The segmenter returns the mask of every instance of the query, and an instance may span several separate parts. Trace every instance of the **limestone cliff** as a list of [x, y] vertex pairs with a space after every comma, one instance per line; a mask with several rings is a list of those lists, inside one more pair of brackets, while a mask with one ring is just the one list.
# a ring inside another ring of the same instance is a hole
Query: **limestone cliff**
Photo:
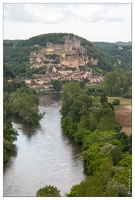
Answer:
[[77, 68], [80, 66], [85, 66], [88, 62], [88, 58], [83, 56], [73, 55], [70, 56], [62, 55], [60, 57], [60, 62], [61, 64], [69, 67], [72, 68], [76, 67]]
[[[43, 49], [36, 52], [34, 51], [30, 53], [30, 64], [31, 68], [39, 68], [43, 66], [51, 67], [59, 65], [60, 66], [58, 67], [66, 66], [70, 68], [79, 68], [79, 66], [85, 66], [89, 63], [91, 63], [93, 65], [97, 65], [98, 63], [98, 59], [96, 58], [90, 57], [92, 58], [88, 58], [88, 56], [81, 53], [80, 55], [76, 52], [70, 52], [70, 55], [69, 55], [65, 53], [59, 54], [57, 51], [57, 54], [50, 54], [52, 58], [48, 57], [48, 51], [46, 54], [45, 48], [43, 51]], [[57, 57], [57, 61], [58, 59], [59, 60], [59, 64], [58, 65], [58, 61], [56, 62], [55, 58]]]

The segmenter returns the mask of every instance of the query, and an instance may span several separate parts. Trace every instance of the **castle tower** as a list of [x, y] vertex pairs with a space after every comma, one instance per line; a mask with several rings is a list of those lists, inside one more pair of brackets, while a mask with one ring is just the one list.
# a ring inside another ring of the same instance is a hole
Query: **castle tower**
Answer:
[[69, 33], [67, 37], [67, 38], [69, 42]]
[[68, 43], [69, 39], [69, 36], [64, 36], [65, 44]]

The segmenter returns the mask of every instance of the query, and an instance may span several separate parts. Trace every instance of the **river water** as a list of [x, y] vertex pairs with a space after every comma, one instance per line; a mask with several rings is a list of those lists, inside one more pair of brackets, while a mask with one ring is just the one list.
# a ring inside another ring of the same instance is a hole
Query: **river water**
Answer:
[[40, 121], [38, 125], [31, 126], [25, 124], [18, 118], [13, 118], [13, 127], [16, 128], [19, 134], [18, 139], [15, 143], [17, 146], [17, 151], [15, 155], [12, 155], [9, 161], [4, 168], [3, 183], [3, 196], [8, 196], [15, 197], [13, 196], [24, 197], [35, 196], [38, 189], [46, 186], [47, 185], [52, 185], [58, 188], [62, 196], [69, 192], [72, 185], [80, 183], [86, 176], [84, 172], [82, 158], [80, 154], [82, 148], [74, 142], [72, 138], [63, 135], [61, 127], [61, 116], [59, 111], [61, 107], [61, 95], [56, 95], [40, 96], [40, 104], [39, 109], [46, 112], [44, 118]]

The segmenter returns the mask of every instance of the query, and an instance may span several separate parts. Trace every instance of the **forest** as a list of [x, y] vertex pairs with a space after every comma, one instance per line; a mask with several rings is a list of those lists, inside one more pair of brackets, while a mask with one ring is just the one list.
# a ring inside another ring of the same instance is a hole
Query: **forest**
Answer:
[[[130, 42], [126, 43], [122, 42], [110, 43], [106, 42], [108, 43], [102, 42], [92, 42], [93, 45], [101, 51], [110, 56], [114, 58], [115, 60], [115, 64], [116, 62], [118, 66], [119, 64], [119, 70], [124, 71], [122, 70], [127, 71], [129, 70], [130, 71], [132, 67], [132, 43]], [[119, 63], [120, 61], [120, 65]]]
[[69, 197], [89, 197], [87, 196], [96, 197], [122, 197], [131, 196], [131, 184], [129, 187], [129, 170], [131, 174], [132, 166], [132, 135], [128, 136], [123, 132], [121, 132], [121, 125], [115, 120], [113, 104], [108, 102], [105, 90], [100, 93], [100, 98], [94, 97], [91, 95], [86, 94], [85, 90], [82, 90], [78, 82], [71, 82], [66, 84], [63, 96], [62, 103], [61, 111], [62, 117], [61, 121], [62, 127], [64, 134], [67, 134], [74, 138], [75, 142], [76, 142], [82, 145], [82, 155], [83, 159], [84, 167], [88, 175], [88, 177], [79, 184], [73, 186], [71, 189], [69, 194], [66, 195]]

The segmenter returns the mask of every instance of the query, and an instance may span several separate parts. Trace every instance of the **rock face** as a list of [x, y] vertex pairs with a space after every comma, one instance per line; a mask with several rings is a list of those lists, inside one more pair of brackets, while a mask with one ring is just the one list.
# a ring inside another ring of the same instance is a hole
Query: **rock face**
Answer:
[[72, 68], [76, 67], [77, 68], [80, 66], [85, 66], [88, 62], [88, 57], [80, 56], [76, 55], [72, 55], [70, 56], [61, 56], [60, 58], [60, 62], [61, 64], [69, 67]]
[[38, 51], [40, 52], [36, 52], [34, 51], [30, 53], [30, 58], [29, 56], [30, 62], [30, 67], [33, 68], [39, 68], [45, 66], [55, 66], [62, 67], [63, 65], [68, 67], [71, 68], [79, 68], [79, 66], [84, 66], [88, 64], [89, 63], [96, 66], [98, 64], [98, 60], [99, 59], [91, 57], [89, 60], [88, 56], [80, 55], [80, 56], [76, 54], [67, 55], [64, 53], [60, 55], [57, 55], [57, 59], [59, 60], [59, 64], [57, 60], [57, 63], [56, 60], [51, 58], [52, 59], [48, 58], [48, 52], [46, 55], [45, 51], [43, 54], [43, 50]]
[[[88, 64], [89, 62], [94, 65], [97, 65], [98, 63], [98, 59], [96, 58], [95, 60], [92, 56], [89, 60], [88, 56], [86, 56], [80, 55], [82, 56], [75, 55], [71, 55], [69, 56], [65, 54], [61, 54], [63, 55], [58, 55], [59, 59], [59, 68], [60, 67], [63, 65], [64, 65], [70, 68], [75, 68], [73, 67], [79, 68], [79, 66], [84, 66]], [[31, 52], [30, 55], [30, 64], [31, 68], [39, 68], [43, 66], [53, 66], [51, 67], [58, 65], [58, 64], [54, 64], [55, 62], [55, 60], [53, 59], [48, 59], [45, 53], [43, 55], [43, 53], [39, 51], [38, 53], [34, 52]]]
[[85, 48], [81, 47], [81, 43], [80, 40], [76, 39], [74, 35], [73, 40], [69, 39], [69, 36], [65, 36], [64, 38], [65, 42], [64, 44], [54, 44], [50, 42], [48, 42], [46, 48], [40, 49], [42, 50], [32, 51], [30, 54], [30, 67], [33, 68], [39, 68], [45, 66], [49, 68], [50, 67], [63, 67], [63, 66], [71, 68], [79, 68], [79, 66], [85, 66], [89, 63], [91, 63], [93, 65], [97, 65], [98, 63], [98, 59], [96, 58], [90, 57], [92, 58], [88, 58]]

